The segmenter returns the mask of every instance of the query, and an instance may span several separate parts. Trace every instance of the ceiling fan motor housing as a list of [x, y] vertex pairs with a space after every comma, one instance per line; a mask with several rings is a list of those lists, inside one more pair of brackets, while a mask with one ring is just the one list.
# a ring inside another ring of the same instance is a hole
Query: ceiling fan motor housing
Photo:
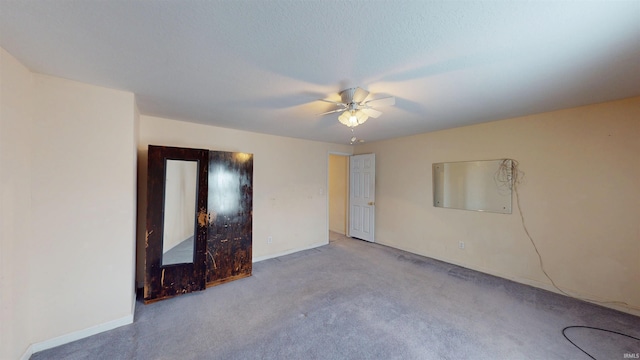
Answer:
[[341, 98], [343, 103], [348, 105], [352, 103], [353, 101], [353, 96], [355, 92], [356, 89], [354, 88], [348, 88], [350, 89], [346, 89], [341, 92], [340, 93]]

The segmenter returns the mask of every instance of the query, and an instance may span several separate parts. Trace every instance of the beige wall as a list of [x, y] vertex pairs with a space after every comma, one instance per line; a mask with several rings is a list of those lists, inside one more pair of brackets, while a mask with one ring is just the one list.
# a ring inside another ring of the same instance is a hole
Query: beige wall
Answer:
[[0, 216], [0, 359], [18, 359], [31, 344], [28, 301], [30, 294], [26, 285], [33, 275], [30, 248], [36, 233], [31, 208], [31, 200], [30, 185], [32, 173], [31, 158], [31, 139], [33, 116], [33, 76], [29, 71], [4, 50], [0, 49], [0, 187], [1, 195]]
[[[253, 223], [253, 260], [257, 261], [283, 254], [322, 245], [328, 242], [327, 196], [328, 156], [330, 152], [352, 153], [352, 146], [326, 143], [275, 136], [228, 129], [142, 115], [140, 119], [139, 164], [139, 208], [138, 219], [144, 219], [146, 196], [146, 158], [148, 145], [174, 146], [249, 153], [254, 154]], [[138, 286], [142, 286], [144, 277], [144, 221], [139, 221], [138, 232]], [[273, 243], [267, 244], [268, 236], [273, 237]]]
[[[133, 94], [36, 74], [32, 75], [7, 53], [2, 52], [2, 101], [3, 240], [3, 276], [11, 276], [8, 283], [3, 282], [3, 318], [2, 357], [11, 359], [100, 331], [132, 319], [133, 306], [135, 177], [135, 107]], [[5, 295], [11, 312], [10, 322], [4, 320]], [[4, 327], [11, 328], [11, 341], [5, 339]], [[8, 264], [4, 262], [5, 253], [12, 258]], [[6, 180], [9, 187], [5, 188], [5, 171], [10, 173]], [[11, 128], [11, 133], [5, 134], [5, 128]], [[14, 215], [5, 218], [5, 211]], [[10, 249], [5, 252], [5, 243]]]
[[339, 155], [329, 155], [329, 230], [342, 234], [346, 234], [347, 209], [348, 199], [347, 184], [348, 186], [348, 157]]
[[[509, 215], [436, 208], [432, 206], [431, 164], [437, 162], [508, 158], [516, 159], [525, 173], [524, 182], [519, 186], [520, 200], [527, 226], [543, 257], [546, 270], [560, 287], [575, 295], [602, 301], [624, 301], [634, 308], [616, 304], [607, 305], [638, 315], [640, 307], [640, 220], [640, 97], [624, 100], [459, 128], [362, 145], [356, 148], [357, 153], [375, 152], [377, 159], [376, 226], [377, 242], [550, 290], [550, 284], [541, 271], [534, 249], [525, 234], [514, 201], [514, 213]], [[458, 241], [466, 241], [465, 250], [458, 249]]]

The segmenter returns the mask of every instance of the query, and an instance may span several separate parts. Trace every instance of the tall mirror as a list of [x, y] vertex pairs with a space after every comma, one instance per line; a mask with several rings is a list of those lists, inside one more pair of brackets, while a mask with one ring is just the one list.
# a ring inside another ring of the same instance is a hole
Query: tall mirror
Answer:
[[441, 163], [432, 164], [433, 178], [433, 206], [438, 207], [504, 213], [510, 214], [512, 210], [512, 161], [508, 159], [473, 161]]
[[208, 221], [207, 208], [209, 150], [157, 146], [149, 145], [148, 152], [147, 192], [147, 223], [145, 245], [145, 274], [144, 297], [145, 303], [151, 302], [177, 295], [205, 289], [207, 230]]
[[162, 266], [184, 263], [192, 263], [194, 259], [196, 226], [196, 201], [198, 178], [198, 163], [194, 161], [174, 160], [167, 159], [165, 165], [164, 213]]

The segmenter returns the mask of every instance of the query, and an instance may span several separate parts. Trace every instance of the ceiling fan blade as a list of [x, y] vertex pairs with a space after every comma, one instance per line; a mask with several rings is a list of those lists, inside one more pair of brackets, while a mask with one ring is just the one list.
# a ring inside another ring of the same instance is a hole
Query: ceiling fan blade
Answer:
[[353, 94], [352, 100], [357, 103], [360, 103], [364, 101], [369, 94], [369, 92], [358, 87], [359, 88], [356, 88]]
[[391, 96], [387, 97], [369, 100], [363, 103], [365, 104], [362, 104], [368, 107], [376, 107], [387, 106], [391, 106], [395, 104], [395, 97]]
[[377, 118], [383, 113], [379, 111], [371, 108], [364, 108], [359, 111], [361, 111], [368, 116], [373, 118]]
[[320, 99], [317, 101], [321, 101], [330, 103], [342, 106], [345, 106], [345, 104], [341, 102], [337, 101], [330, 100], [326, 99]]
[[321, 116], [334, 113], [341, 112], [345, 111], [344, 107], [343, 109], [337, 109], [329, 111], [323, 113], [317, 114], [317, 116]]

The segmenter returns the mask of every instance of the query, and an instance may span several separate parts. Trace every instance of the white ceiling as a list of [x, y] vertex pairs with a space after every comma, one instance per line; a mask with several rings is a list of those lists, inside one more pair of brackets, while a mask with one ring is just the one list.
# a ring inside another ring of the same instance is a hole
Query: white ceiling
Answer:
[[261, 0], [215, 1], [84, 0], [80, 1], [0, 0], [0, 45], [33, 71], [135, 93], [140, 112], [146, 114], [243, 130], [347, 144], [352, 132], [337, 121], [337, 114], [315, 116], [334, 107], [318, 98], [338, 99], [337, 92], [345, 88], [359, 86], [378, 96], [394, 95], [397, 99], [394, 107], [381, 108], [383, 115], [355, 128], [355, 136], [370, 141], [555, 110], [640, 95], [640, 1], [379, 1]]

